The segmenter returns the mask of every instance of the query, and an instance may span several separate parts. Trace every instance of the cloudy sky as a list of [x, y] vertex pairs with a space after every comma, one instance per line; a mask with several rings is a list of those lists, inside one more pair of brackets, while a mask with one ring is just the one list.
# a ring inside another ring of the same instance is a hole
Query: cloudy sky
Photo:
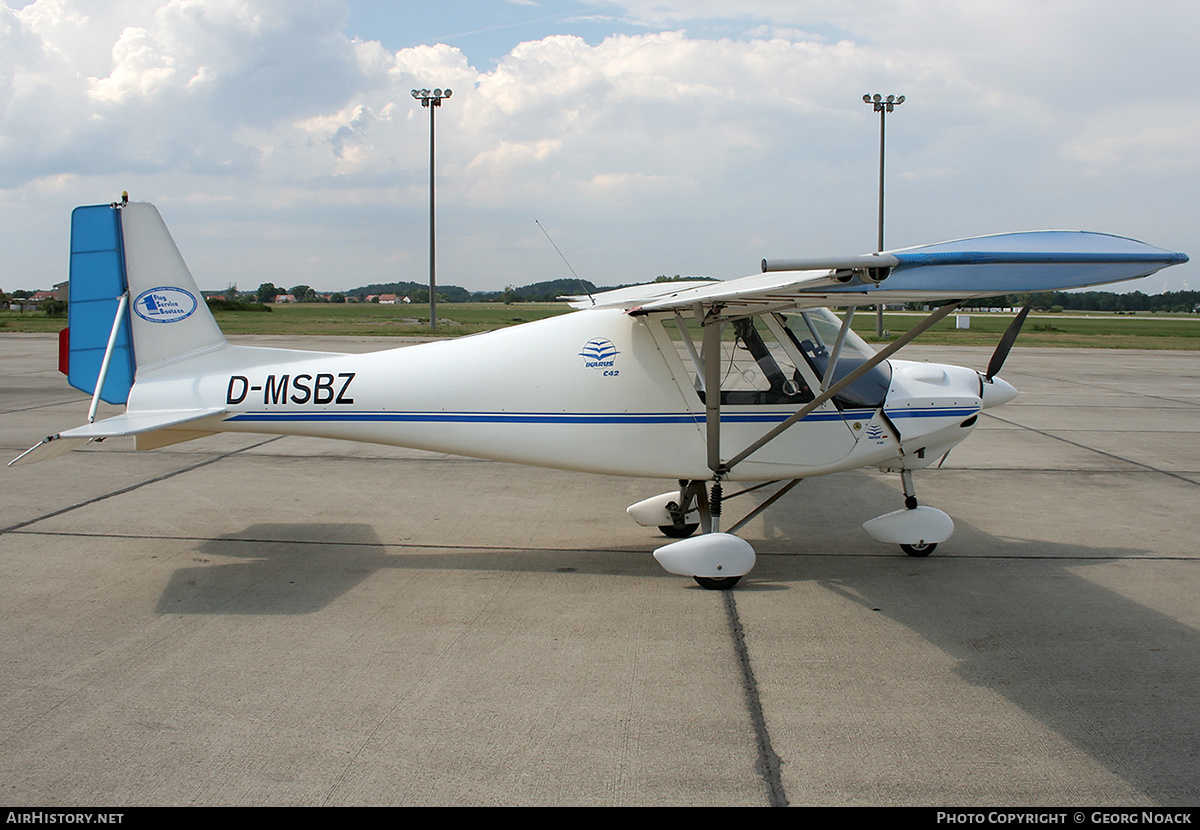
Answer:
[[[1200, 4], [1191, 0], [915, 0], [469, 0], [41, 0], [0, 2], [0, 289], [47, 287], [65, 278], [69, 211], [76, 205], [113, 201], [122, 191], [158, 205], [202, 288], [308, 283], [325, 290], [428, 277], [428, 112], [410, 97], [412, 88], [452, 87], [454, 96], [437, 112], [438, 281], [483, 291], [570, 275], [534, 220], [547, 230], [579, 275], [603, 286], [677, 274], [730, 278], [755, 272], [761, 257], [837, 255], [874, 250], [879, 124], [862, 93], [905, 94], [908, 100], [887, 121], [887, 246], [896, 247], [1009, 230], [1079, 228], [1121, 234], [1200, 258]], [[1129, 286], [1148, 292], [1200, 287], [1194, 262]]]

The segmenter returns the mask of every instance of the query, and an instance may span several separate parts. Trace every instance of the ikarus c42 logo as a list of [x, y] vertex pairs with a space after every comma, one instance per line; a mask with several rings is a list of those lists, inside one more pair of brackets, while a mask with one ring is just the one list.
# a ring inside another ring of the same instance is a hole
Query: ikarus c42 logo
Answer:
[[169, 286], [163, 286], [144, 291], [134, 300], [133, 309], [138, 316], [150, 322], [159, 323], [173, 323], [188, 318], [198, 308], [198, 302], [195, 296], [183, 289]]
[[615, 357], [620, 353], [609, 339], [595, 338], [587, 342], [579, 354], [584, 360], [584, 367], [604, 370], [605, 376], [616, 376], [619, 372], [614, 368]]

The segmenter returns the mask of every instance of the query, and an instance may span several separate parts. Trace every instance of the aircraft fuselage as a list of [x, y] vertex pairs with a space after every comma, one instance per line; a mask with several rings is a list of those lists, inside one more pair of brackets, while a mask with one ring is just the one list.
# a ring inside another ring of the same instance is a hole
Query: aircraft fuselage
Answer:
[[[187, 426], [190, 431], [229, 431], [300, 435], [360, 441], [603, 474], [686, 479], [708, 479], [705, 408], [700, 354], [683, 319], [662, 314], [635, 317], [619, 309], [576, 312], [499, 331], [364, 354], [336, 354], [227, 346], [140, 374], [128, 400], [131, 410], [222, 409], [227, 413]], [[734, 468], [727, 477], [736, 480], [799, 478], [865, 466], [916, 468], [931, 463], [970, 433], [984, 404], [979, 374], [963, 367], [892, 361], [876, 381], [881, 400], [830, 400]], [[821, 364], [803, 353], [813, 342], [788, 332], [782, 315], [759, 315], [754, 326], [730, 326], [722, 345], [721, 457], [731, 457], [796, 411], [805, 394], [822, 387]]]

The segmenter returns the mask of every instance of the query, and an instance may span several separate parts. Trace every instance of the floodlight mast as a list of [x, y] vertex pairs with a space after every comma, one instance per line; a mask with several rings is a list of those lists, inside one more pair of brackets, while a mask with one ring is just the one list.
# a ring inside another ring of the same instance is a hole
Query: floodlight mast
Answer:
[[414, 99], [420, 101], [422, 106], [430, 109], [430, 162], [429, 257], [429, 282], [430, 326], [431, 330], [436, 328], [436, 266], [435, 223], [435, 126], [434, 109], [441, 106], [442, 100], [451, 97], [452, 89], [430, 89], [412, 89], [411, 93]]
[[[885, 97], [877, 93], [873, 95], [865, 93], [862, 97], [863, 102], [873, 106], [875, 112], [880, 112], [879, 173], [878, 196], [878, 220], [877, 251], [882, 252], [884, 248], [884, 182], [885, 122], [887, 113], [893, 112], [895, 107], [905, 102], [905, 96], [888, 95]], [[883, 337], [883, 305], [879, 304], [876, 311], [876, 337]]]

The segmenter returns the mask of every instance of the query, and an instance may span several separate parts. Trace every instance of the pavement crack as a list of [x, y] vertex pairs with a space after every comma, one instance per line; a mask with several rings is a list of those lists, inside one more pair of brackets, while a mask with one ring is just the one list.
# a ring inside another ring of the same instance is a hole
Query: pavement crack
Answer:
[[738, 663], [742, 676], [746, 704], [755, 735], [757, 750], [756, 770], [762, 778], [767, 791], [769, 806], [785, 808], [789, 804], [781, 777], [781, 760], [773, 749], [762, 708], [759, 690], [746, 644], [744, 628], [741, 624], [734, 591], [722, 591], [728, 621]]

